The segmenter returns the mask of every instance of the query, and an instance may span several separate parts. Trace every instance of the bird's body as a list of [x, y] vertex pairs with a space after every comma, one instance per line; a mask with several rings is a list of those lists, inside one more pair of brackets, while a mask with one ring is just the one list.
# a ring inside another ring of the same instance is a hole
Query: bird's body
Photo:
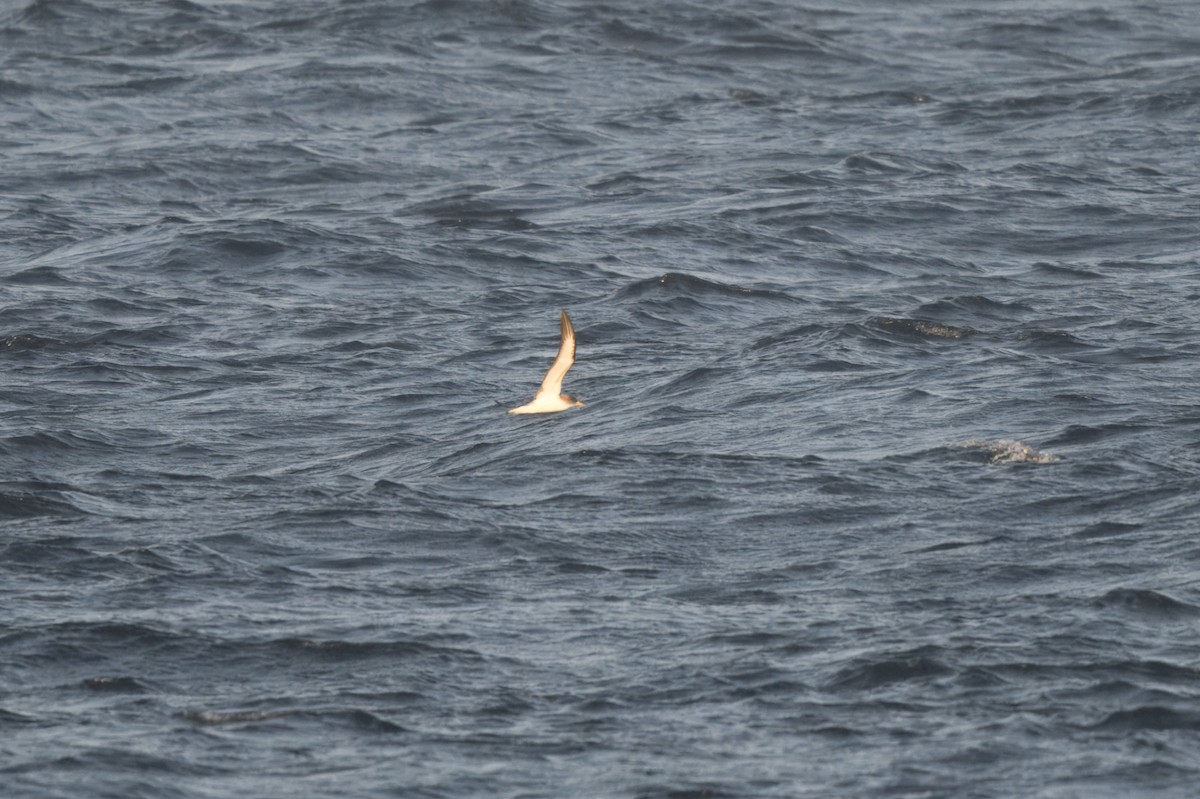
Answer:
[[575, 350], [575, 337], [573, 327], [565, 309], [561, 314], [560, 328], [561, 332], [561, 341], [557, 356], [545, 377], [533, 400], [527, 404], [508, 410], [512, 414], [528, 414], [560, 412], [572, 407], [585, 407], [584, 403], [567, 394], [562, 393], [562, 381], [574, 362]]

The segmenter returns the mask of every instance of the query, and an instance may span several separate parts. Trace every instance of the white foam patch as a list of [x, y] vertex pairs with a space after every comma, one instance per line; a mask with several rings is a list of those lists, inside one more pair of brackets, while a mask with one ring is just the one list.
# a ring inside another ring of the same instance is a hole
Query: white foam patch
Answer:
[[1058, 456], [1048, 452], [1040, 451], [1020, 441], [1003, 439], [995, 440], [987, 440], [973, 439], [962, 443], [960, 447], [976, 449], [988, 454], [990, 462], [998, 464], [1007, 463], [1051, 463], [1061, 460]]

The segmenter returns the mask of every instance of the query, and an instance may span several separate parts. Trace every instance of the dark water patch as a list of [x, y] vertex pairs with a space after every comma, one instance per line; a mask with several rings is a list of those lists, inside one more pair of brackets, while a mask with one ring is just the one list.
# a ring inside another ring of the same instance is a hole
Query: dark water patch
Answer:
[[623, 287], [614, 295], [614, 299], [623, 300], [653, 299], [659, 297], [683, 297], [701, 300], [708, 298], [719, 299], [765, 299], [791, 302], [792, 298], [783, 292], [767, 289], [754, 289], [746, 287], [726, 284], [681, 273], [666, 273], [657, 277], [640, 280]]
[[994, 689], [1001, 689], [1011, 686], [1011, 682], [1005, 679], [990, 668], [975, 666], [967, 666], [956, 677], [955, 683], [965, 689], [985, 690]]
[[728, 94], [730, 99], [736, 102], [749, 105], [763, 104], [769, 101], [769, 97], [761, 93], [751, 89], [741, 88], [734, 88], [729, 90]]
[[0, 338], [0, 352], [15, 352], [44, 349], [62, 344], [58, 341], [27, 334], [18, 334]]
[[34, 92], [35, 88], [31, 85], [18, 81], [6, 79], [0, 79], [0, 98], [14, 98], [26, 96]]
[[745, 631], [747, 632], [718, 633], [707, 636], [700, 643], [721, 647], [766, 647], [791, 642], [791, 637], [787, 635], [762, 631]]
[[0, 728], [19, 728], [26, 725], [35, 725], [40, 723], [38, 719], [32, 716], [7, 710], [0, 706]]
[[922, 304], [917, 308], [917, 312], [943, 322], [984, 318], [993, 321], [1004, 322], [1020, 320], [1034, 311], [1033, 307], [1021, 301], [1000, 301], [981, 295], [964, 295], [943, 298], [936, 301]]
[[558, 562], [555, 566], [555, 570], [564, 574], [603, 574], [607, 573], [611, 570], [599, 565], [575, 561]]
[[764, 669], [724, 676], [736, 686], [730, 693], [735, 698], [746, 698], [758, 705], [770, 707], [780, 703], [789, 704], [794, 701], [796, 697], [809, 691], [810, 687], [799, 681], [779, 676], [780, 672], [770, 669]]
[[23, 492], [15, 493], [4, 491], [0, 493], [0, 519], [18, 519], [45, 516], [68, 516], [85, 514], [85, 511], [66, 498], [64, 494], [58, 491], [50, 492], [29, 493]]
[[97, 676], [83, 679], [82, 683], [84, 687], [94, 691], [108, 693], [138, 694], [147, 692], [149, 688], [136, 678], [125, 676]]
[[661, 184], [661, 180], [651, 175], [644, 175], [633, 172], [621, 171], [602, 177], [587, 185], [588, 190], [607, 196], [622, 196], [626, 197], [639, 196], [648, 192], [653, 191], [654, 187]]
[[[142, 328], [129, 328], [123, 327], [106, 330], [81, 341], [81, 345], [103, 346], [108, 345], [127, 346], [164, 346], [188, 340], [187, 334], [175, 325], [153, 325]], [[138, 310], [133, 315], [151, 314], [156, 312]], [[195, 368], [183, 367], [178, 371], [186, 372], [195, 371]]]
[[190, 710], [181, 712], [180, 716], [199, 725], [209, 727], [237, 725], [242, 726], [269, 724], [281, 729], [295, 729], [311, 723], [325, 730], [340, 729], [345, 732], [378, 734], [406, 732], [405, 728], [374, 713], [360, 709], [329, 709], [274, 708], [227, 711], [211, 710]]
[[12, 456], [31, 456], [41, 458], [51, 453], [92, 452], [102, 450], [111, 452], [116, 448], [112, 438], [97, 431], [77, 432], [66, 430], [57, 430], [14, 436], [0, 440], [0, 450]]
[[702, 586], [688, 586], [670, 593], [671, 598], [678, 601], [717, 606], [774, 606], [786, 602], [786, 598], [778, 593], [764, 589], [751, 589], [706, 585]]
[[1122, 536], [1135, 533], [1142, 529], [1144, 525], [1137, 523], [1127, 523], [1112, 521], [1104, 521], [1089, 525], [1073, 533], [1074, 537], [1085, 539], [1099, 539]]
[[673, 51], [686, 42], [684, 39], [671, 36], [668, 30], [640, 26], [629, 20], [618, 18], [612, 18], [603, 23], [600, 29], [605, 36], [616, 43], [633, 47], [650, 52], [668, 52]]
[[1095, 350], [1096, 345], [1087, 342], [1064, 330], [1026, 330], [1019, 333], [1017, 337], [1023, 346], [1034, 352], [1059, 355], [1075, 355]]
[[[769, 334], [758, 339], [750, 346], [750, 351], [779, 349], [800, 353], [812, 353], [837, 342], [850, 333], [845, 326], [830, 327], [816, 324], [805, 324], [795, 327], [789, 327], [781, 332]], [[836, 363], [836, 359], [828, 359], [830, 363]]]
[[485, 658], [475, 650], [439, 646], [413, 641], [368, 641], [364, 642], [337, 640], [281, 639], [273, 644], [295, 655], [326, 660], [351, 662], [363, 659], [382, 657], [392, 659], [417, 658], [459, 663], [480, 662]]
[[408, 729], [375, 713], [360, 709], [325, 709], [298, 712], [296, 716], [301, 720], [310, 720], [325, 728], [333, 727], [356, 733], [384, 734], [407, 733]]
[[848, 157], [842, 161], [840, 166], [850, 173], [865, 175], [878, 174], [926, 174], [955, 173], [963, 171], [965, 167], [950, 161], [931, 161], [897, 153], [865, 152]]
[[21, 286], [67, 286], [72, 285], [76, 282], [67, 277], [62, 269], [50, 266], [37, 266], [8, 274], [0, 278], [4, 283]]
[[1148, 589], [1115, 589], [1105, 594], [1096, 601], [1099, 608], [1121, 610], [1148, 619], [1174, 620], [1192, 618], [1200, 613], [1200, 607], [1174, 599], [1164, 594]]
[[771, 474], [792, 476], [809, 474], [823, 462], [820, 457], [808, 455], [794, 457], [786, 456], [694, 451], [685, 447], [678, 449], [650, 449], [582, 450], [573, 454], [572, 459], [582, 461], [585, 469], [604, 468], [639, 473], [647, 469], [660, 476], [676, 475], [682, 480], [693, 479], [700, 485], [710, 476], [734, 484], [761, 471]]
[[733, 799], [741, 794], [737, 792], [730, 792], [718, 783], [714, 782], [688, 780], [677, 783], [642, 784], [635, 787], [633, 796], [637, 799]]
[[1046, 441], [1046, 446], [1076, 446], [1096, 443], [1142, 433], [1147, 429], [1145, 425], [1120, 422], [1095, 426], [1091, 425], [1077, 424], [1070, 425], [1057, 435]]
[[531, 231], [538, 227], [533, 222], [514, 214], [503, 212], [486, 216], [468, 216], [460, 215], [456, 216], [442, 217], [436, 220], [437, 225], [444, 227], [471, 229], [483, 229], [514, 232]]
[[[1174, 695], [1187, 695], [1199, 671], [1195, 668], [1153, 659], [1124, 659], [1098, 660], [1086, 652], [1106, 649], [1103, 639], [1077, 635], [1067, 635], [1040, 642], [1041, 649], [1049, 659], [989, 664], [988, 668], [1006, 679], [1017, 681], [1038, 680], [1076, 680], [1084, 678], [1096, 681], [1082, 688], [1075, 684], [1072, 689], [1089, 693], [1089, 702], [1097, 697], [1109, 699], [1114, 697], [1108, 692], [1113, 691], [1119, 696], [1133, 695], [1123, 686], [1127, 684], [1135, 686], [1137, 692], [1149, 690], [1146, 686], [1154, 686], [1156, 692], [1170, 691]], [[1064, 652], [1074, 657], [1056, 660]]]
[[1095, 724], [1092, 729], [1109, 731], [1132, 732], [1177, 730], [1200, 731], [1200, 713], [1176, 710], [1168, 707], [1156, 706], [1142, 706], [1135, 708], [1113, 712]]
[[100, 297], [88, 301], [87, 307], [99, 316], [124, 318], [135, 317], [145, 317], [160, 313], [164, 310], [158, 303], [150, 304], [143, 302], [139, 303], [131, 302], [112, 297]]
[[891, 106], [908, 106], [936, 102], [936, 98], [921, 92], [901, 90], [895, 90], [879, 91], [870, 90], [862, 92], [856, 92], [826, 98], [830, 103], [859, 105], [872, 108]]
[[139, 97], [150, 93], [161, 92], [171, 92], [186, 87], [193, 82], [193, 77], [185, 75], [158, 75], [130, 79], [116, 83], [95, 84], [89, 88], [99, 93], [114, 95], [126, 94]]
[[40, 660], [57, 668], [66, 663], [89, 664], [105, 659], [120, 660], [131, 652], [138, 652], [145, 657], [159, 656], [169, 651], [179, 652], [185, 649], [194, 639], [142, 625], [113, 622], [63, 622], [31, 628], [24, 628], [0, 637], [0, 650], [22, 663]]
[[913, 550], [914, 552], [923, 553], [930, 553], [950, 551], [971, 547], [983, 546], [995, 542], [995, 539], [987, 539], [985, 540], [959, 541], [952, 541], [944, 542]]
[[727, 43], [716, 48], [716, 54], [723, 54], [731, 49], [747, 57], [756, 55], [768, 58], [783, 54], [822, 56], [830, 54], [829, 42], [801, 28], [778, 26], [752, 15], [739, 16], [726, 20], [717, 31], [727, 37]]
[[1157, 92], [1137, 98], [1135, 105], [1141, 112], [1150, 116], [1169, 116], [1195, 114], [1200, 106], [1200, 92], [1187, 88], [1174, 91]]
[[100, 9], [80, 0], [34, 0], [26, 5], [15, 17], [15, 21], [38, 25], [60, 22], [67, 19], [101, 15]]
[[232, 255], [253, 259], [274, 256], [286, 250], [286, 245], [282, 242], [269, 239], [230, 236], [216, 239], [212, 242], [212, 246], [216, 249]]
[[[839, 265], [848, 274], [857, 274], [861, 280], [907, 278], [915, 273], [927, 277], [933, 275], [961, 275], [965, 267], [963, 262], [924, 253], [897, 252], [893, 250], [881, 250], [865, 252], [856, 249], [839, 251]], [[868, 216], [853, 216], [846, 220], [849, 227], [875, 228], [878, 221]], [[889, 305], [895, 300], [889, 292], [886, 296]]]
[[[136, 747], [118, 748], [110, 746], [99, 745], [89, 748], [82, 748], [74, 753], [58, 757], [39, 755], [31, 762], [26, 762], [7, 769], [9, 774], [50, 773], [55, 775], [55, 782], [60, 782], [69, 775], [78, 775], [89, 780], [89, 784], [105, 781], [98, 774], [137, 774], [137, 779], [126, 782], [126, 786], [133, 785], [137, 795], [146, 796], [180, 797], [188, 795], [175, 788], [156, 785], [151, 788], [147, 784], [157, 776], [171, 781], [212, 776], [211, 768], [198, 766], [168, 755], [145, 752]], [[112, 796], [117, 794], [109, 793], [99, 795]]]
[[901, 335], [913, 336], [930, 339], [962, 339], [973, 335], [979, 331], [969, 327], [960, 327], [927, 320], [880, 316], [875, 316], [868, 319], [867, 324], [877, 329]]
[[656, 385], [652, 389], [653, 393], [661, 395], [674, 396], [702, 389], [717, 384], [735, 374], [733, 369], [722, 367], [700, 367]]
[[[469, 584], [435, 583], [429, 584], [408, 582], [392, 590], [396, 595], [416, 598], [433, 605], [446, 606], [456, 606], [465, 603], [485, 603], [494, 597], [490, 591]], [[438, 558], [425, 558], [426, 563], [432, 564], [439, 561], [444, 564], [452, 560], [446, 557]]]
[[1139, 363], [1150, 364], [1171, 361], [1177, 358], [1177, 353], [1168, 348], [1149, 345], [1125, 346], [1106, 347], [1098, 349], [1093, 353], [1080, 356], [1079, 360], [1086, 363], [1099, 364], [1111, 364], [1119, 366], [1133, 365]]
[[937, 656], [937, 649], [921, 648], [892, 656], [876, 658], [865, 657], [839, 669], [822, 685], [828, 691], [872, 691], [898, 682], [925, 681], [953, 674], [953, 670]]
[[1060, 279], [1077, 280], [1095, 280], [1104, 278], [1103, 273], [1078, 265], [1070, 264], [1038, 262], [1031, 267], [1031, 271], [1043, 275]]
[[801, 225], [791, 227], [788, 232], [791, 237], [797, 240], [815, 243], [846, 245], [851, 244], [847, 239], [825, 228], [814, 225]]
[[290, 265], [286, 256], [291, 254], [291, 262], [302, 259], [313, 250], [325, 252], [337, 247], [339, 242], [358, 241], [337, 231], [326, 231], [318, 224], [267, 219], [219, 224], [192, 225], [174, 236], [175, 243], [162, 254], [161, 266], [168, 271], [181, 270], [192, 274], [197, 267], [232, 273], [236, 266], [260, 267], [272, 264]]

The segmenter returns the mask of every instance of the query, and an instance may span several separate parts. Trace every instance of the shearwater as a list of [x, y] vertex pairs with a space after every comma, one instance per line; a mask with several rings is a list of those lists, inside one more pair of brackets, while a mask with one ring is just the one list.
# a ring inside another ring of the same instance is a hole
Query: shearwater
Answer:
[[585, 407], [585, 404], [574, 397], [561, 391], [564, 377], [573, 364], [575, 356], [575, 337], [572, 324], [565, 310], [562, 310], [560, 323], [561, 337], [560, 346], [555, 360], [546, 375], [533, 400], [527, 404], [508, 410], [513, 414], [526, 414], [560, 412], [572, 407]]

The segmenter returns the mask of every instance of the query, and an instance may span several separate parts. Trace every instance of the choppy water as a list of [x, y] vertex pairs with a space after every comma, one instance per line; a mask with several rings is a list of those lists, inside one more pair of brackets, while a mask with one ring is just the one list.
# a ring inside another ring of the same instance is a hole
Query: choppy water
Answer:
[[[1200, 18], [1191, 2], [826, 3], [421, 2], [9, 0], [0, 13], [0, 780], [11, 797], [1008, 797], [1189, 796], [1200, 779], [1200, 238]], [[565, 385], [589, 407], [554, 416], [508, 417], [503, 409], [528, 401], [555, 352], [560, 307], [575, 318], [580, 356]]]

